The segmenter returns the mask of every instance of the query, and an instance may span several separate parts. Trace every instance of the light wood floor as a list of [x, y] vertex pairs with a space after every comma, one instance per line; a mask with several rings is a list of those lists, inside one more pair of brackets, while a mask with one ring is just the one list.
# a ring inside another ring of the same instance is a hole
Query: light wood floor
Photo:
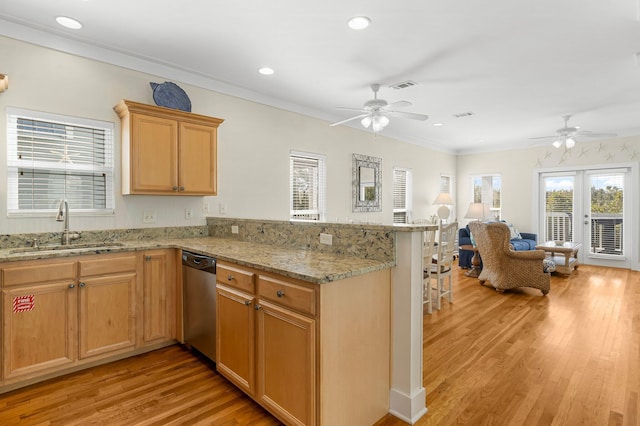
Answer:
[[[640, 419], [640, 273], [626, 270], [595, 268], [582, 265], [572, 277], [553, 276], [551, 293], [544, 298], [537, 290], [524, 289], [500, 294], [455, 271], [454, 304], [444, 303], [441, 311], [425, 316], [424, 337], [424, 382], [429, 412], [419, 421], [418, 425], [639, 425]], [[208, 365], [179, 346], [173, 347], [52, 380], [0, 396], [0, 425], [20, 424], [29, 425], [165, 425], [169, 424], [238, 425], [277, 425], [276, 420], [222, 378]], [[406, 424], [390, 415], [378, 421], [377, 426], [402, 425]]]

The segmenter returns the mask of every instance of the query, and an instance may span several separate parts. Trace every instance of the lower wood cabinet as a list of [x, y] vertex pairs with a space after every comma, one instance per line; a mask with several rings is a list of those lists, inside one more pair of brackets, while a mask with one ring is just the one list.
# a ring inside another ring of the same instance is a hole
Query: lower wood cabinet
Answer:
[[143, 346], [174, 339], [176, 336], [176, 283], [177, 275], [175, 250], [161, 250], [145, 251], [142, 256], [142, 307], [143, 325], [141, 334]]
[[135, 348], [135, 342], [136, 317], [137, 257], [134, 253], [114, 257], [80, 258], [78, 262], [79, 278], [78, 290], [79, 296], [79, 315], [78, 319], [79, 359]]
[[255, 308], [255, 296], [229, 287], [217, 285], [216, 316], [216, 365], [218, 370], [247, 394], [255, 397]]
[[257, 398], [263, 406], [287, 423], [311, 425], [315, 423], [316, 400], [315, 396], [316, 360], [316, 320], [260, 299], [257, 320], [257, 360], [258, 382]]
[[77, 309], [77, 291], [72, 277], [65, 280], [57, 280], [15, 288], [6, 288], [2, 290], [3, 310], [2, 344], [3, 376], [4, 380], [31, 376], [72, 365], [77, 357], [76, 345]]
[[317, 285], [226, 262], [217, 262], [217, 370], [287, 425], [373, 424], [388, 412], [390, 384], [390, 271], [386, 270], [325, 284]]
[[2, 291], [2, 363], [0, 386], [19, 383], [79, 367], [93, 361], [118, 357], [138, 351], [147, 345], [171, 343], [175, 337], [176, 250], [169, 249], [151, 251], [80, 256], [61, 259], [9, 262], [0, 265], [0, 287]]

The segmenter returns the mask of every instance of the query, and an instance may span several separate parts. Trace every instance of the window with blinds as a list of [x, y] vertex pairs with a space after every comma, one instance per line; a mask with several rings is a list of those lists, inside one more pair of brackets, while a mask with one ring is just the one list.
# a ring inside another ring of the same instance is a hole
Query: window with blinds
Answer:
[[67, 199], [70, 210], [78, 213], [97, 213], [112, 214], [114, 205], [113, 184], [113, 124], [109, 123], [32, 111], [9, 108], [7, 116], [7, 166], [8, 180], [7, 203], [9, 215], [47, 214], [56, 211], [62, 199]]
[[453, 195], [452, 190], [452, 181], [451, 176], [445, 175], [441, 175], [440, 178], [440, 193], [447, 193]]
[[473, 202], [487, 204], [489, 207], [492, 217], [499, 221], [501, 217], [501, 175], [483, 175], [481, 176], [472, 176], [472, 182]]
[[574, 203], [574, 180], [575, 176], [569, 175], [561, 176], [548, 176], [543, 179], [545, 202], [544, 230], [545, 234], [543, 240], [548, 241], [573, 241], [573, 237], [574, 213], [573, 209]]
[[394, 168], [393, 173], [393, 223], [410, 223], [411, 207], [411, 189], [411, 170], [400, 168]]
[[290, 152], [290, 220], [303, 220], [320, 221], [324, 220], [325, 213], [326, 169], [324, 155], [300, 152]]

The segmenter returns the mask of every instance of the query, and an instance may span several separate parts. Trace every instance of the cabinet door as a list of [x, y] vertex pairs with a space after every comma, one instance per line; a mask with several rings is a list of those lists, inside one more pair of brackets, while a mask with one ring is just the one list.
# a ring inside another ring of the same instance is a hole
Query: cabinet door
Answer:
[[73, 363], [77, 357], [75, 331], [77, 308], [77, 290], [71, 281], [61, 282], [3, 290], [3, 368], [5, 380], [20, 376], [24, 378], [32, 373], [42, 373], [49, 369], [55, 369]]
[[178, 193], [178, 121], [139, 114], [131, 114], [131, 155], [130, 159], [131, 187], [131, 194]]
[[173, 256], [173, 250], [157, 250], [144, 253], [143, 258], [143, 333], [143, 341], [145, 345], [166, 341], [175, 338], [175, 278]]
[[80, 358], [84, 358], [125, 349], [133, 349], [135, 345], [135, 305], [136, 273], [124, 273], [97, 277], [83, 278], [79, 285], [80, 306], [79, 311], [79, 342]]
[[217, 129], [212, 127], [190, 123], [180, 123], [180, 150], [179, 155], [180, 161], [179, 172], [180, 192], [183, 194], [196, 195], [217, 195]]
[[316, 418], [316, 381], [315, 320], [295, 313], [259, 299], [258, 321], [257, 360], [258, 388], [257, 400], [287, 424], [314, 425]]
[[247, 393], [255, 396], [255, 325], [254, 296], [218, 285], [217, 289], [216, 316], [216, 365], [219, 372]]

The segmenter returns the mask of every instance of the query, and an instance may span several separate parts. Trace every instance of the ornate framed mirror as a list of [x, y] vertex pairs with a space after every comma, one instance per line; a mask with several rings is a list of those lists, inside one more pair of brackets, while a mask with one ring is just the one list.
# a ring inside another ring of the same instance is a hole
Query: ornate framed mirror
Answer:
[[353, 212], [372, 212], [381, 211], [381, 158], [357, 154], [353, 154], [352, 177], [352, 188]]

